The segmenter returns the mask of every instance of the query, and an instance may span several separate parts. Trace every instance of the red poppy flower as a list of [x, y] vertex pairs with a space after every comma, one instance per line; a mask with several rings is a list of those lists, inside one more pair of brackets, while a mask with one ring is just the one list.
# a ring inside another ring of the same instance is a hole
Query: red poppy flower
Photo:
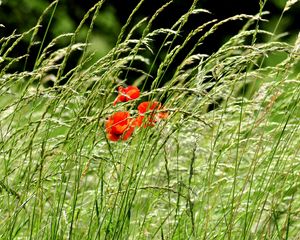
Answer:
[[135, 86], [129, 86], [125, 88], [121, 86], [118, 89], [119, 94], [116, 99], [115, 99], [113, 104], [115, 105], [119, 102], [125, 102], [138, 98], [140, 95], [140, 90]]
[[[147, 113], [149, 113], [148, 122], [144, 127], [150, 126], [154, 126], [154, 123], [160, 120], [161, 119], [165, 119], [168, 117], [168, 113], [164, 111], [160, 111], [162, 110], [162, 106], [160, 102], [155, 101], [153, 102], [142, 102], [138, 107], [139, 116], [135, 119], [135, 123], [133, 123], [137, 126], [141, 126], [143, 122], [145, 115], [147, 115]], [[154, 112], [157, 111], [159, 112]]]
[[106, 123], [106, 128], [107, 136], [111, 141], [126, 140], [131, 136], [134, 130], [134, 120], [130, 118], [130, 113], [128, 112], [117, 112], [113, 114], [113, 115], [109, 117]]
[[[140, 115], [135, 119], [134, 124], [134, 125], [139, 127], [142, 126], [144, 120], [144, 116]], [[144, 124], [143, 127], [152, 126], [155, 124], [151, 123], [149, 124]]]
[[148, 111], [150, 111], [157, 110], [161, 108], [161, 104], [159, 102], [153, 101], [155, 102], [143, 102], [140, 104], [139, 104], [138, 108], [139, 114], [144, 114]]

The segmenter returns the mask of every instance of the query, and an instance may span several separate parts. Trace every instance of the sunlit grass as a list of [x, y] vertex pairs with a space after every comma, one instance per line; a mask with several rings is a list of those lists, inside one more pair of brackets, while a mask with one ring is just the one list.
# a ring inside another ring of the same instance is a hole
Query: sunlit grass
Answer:
[[[7, 239], [288, 239], [297, 239], [300, 231], [299, 219], [300, 197], [299, 189], [300, 163], [299, 109], [300, 89], [298, 70], [300, 35], [293, 44], [282, 42], [273, 33], [259, 29], [259, 22], [268, 17], [262, 10], [255, 16], [241, 14], [222, 21], [213, 20], [194, 29], [180, 45], [174, 45], [191, 14], [209, 14], [207, 10], [197, 9], [195, 0], [188, 12], [168, 29], [152, 29], [152, 22], [173, 3], [164, 4], [148, 22], [140, 39], [132, 39], [134, 31], [145, 23], [143, 19], [133, 30], [128, 29], [134, 14], [142, 5], [143, 0], [136, 8], [121, 31], [115, 47], [105, 56], [95, 61], [88, 45], [93, 26], [102, 5], [101, 0], [87, 13], [75, 32], [59, 36], [47, 46], [42, 46], [32, 71], [10, 73], [11, 66], [27, 56], [10, 57], [10, 53], [23, 37], [32, 36], [31, 45], [36, 44], [35, 37], [38, 26], [21, 35], [15, 34], [1, 40], [1, 61], [3, 65], [0, 79], [0, 239]], [[129, 110], [133, 116], [137, 115], [136, 106], [141, 99], [154, 99], [162, 101], [169, 114], [168, 119], [160, 122], [151, 128], [138, 128], [128, 141], [111, 142], [107, 139], [104, 124], [108, 116], [117, 111]], [[206, 38], [229, 21], [243, 21], [246, 25], [238, 34], [230, 39], [217, 51], [210, 55], [196, 53], [196, 46], [205, 43]], [[140, 99], [112, 106], [119, 86], [125, 83], [119, 77], [121, 72], [137, 71], [142, 76], [134, 83], [143, 90]], [[193, 49], [177, 67], [172, 78], [162, 85], [164, 75], [174, 59], [197, 33], [204, 32]], [[72, 51], [81, 50], [83, 54], [76, 67], [69, 71], [65, 69]], [[92, 18], [85, 43], [76, 43], [76, 38], [88, 18]], [[160, 65], [154, 75], [132, 66], [137, 62], [149, 64], [152, 72], [155, 63]], [[165, 38], [159, 51], [154, 53], [150, 45], [159, 36]], [[271, 54], [283, 54], [282, 59], [272, 66], [265, 64]], [[61, 38], [69, 39], [70, 45], [55, 51], [51, 50]], [[146, 50], [157, 57], [152, 62], [143, 54]], [[269, 36], [269, 42], [257, 42], [260, 35]], [[44, 83], [49, 78], [53, 83], [54, 87], [45, 87]], [[161, 62], [158, 56], [162, 50], [167, 52]], [[147, 90], [142, 87], [151, 80], [151, 88]], [[46, 11], [55, 11], [56, 1]], [[283, 14], [293, 5], [289, 0]]]

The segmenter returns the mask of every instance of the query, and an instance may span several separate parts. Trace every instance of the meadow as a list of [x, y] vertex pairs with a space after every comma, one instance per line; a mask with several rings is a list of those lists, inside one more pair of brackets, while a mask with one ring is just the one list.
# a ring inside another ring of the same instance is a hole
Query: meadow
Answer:
[[[46, 45], [35, 40], [41, 22], [47, 13], [54, 15], [58, 0], [55, 0], [42, 14], [37, 25], [23, 33], [15, 33], [0, 39], [0, 239], [255, 239], [300, 239], [300, 104], [300, 33], [291, 42], [281, 41], [285, 33], [278, 32], [276, 27], [271, 31], [260, 29], [261, 23], [266, 22], [270, 16], [264, 9], [264, 0], [257, 15], [239, 14], [223, 20], [214, 19], [199, 25], [177, 44], [182, 30], [192, 15], [212, 14], [207, 10], [199, 9], [195, 0], [188, 11], [169, 28], [152, 28], [159, 15], [167, 11], [172, 1], [162, 5], [149, 19], [144, 19], [132, 26], [132, 18], [142, 5], [143, 0], [137, 5], [121, 30], [115, 45], [105, 56], [95, 59], [95, 48], [90, 42], [94, 22], [101, 11], [103, 1], [99, 1], [86, 14], [74, 32], [59, 35]], [[109, 134], [108, 119], [118, 112], [126, 112], [130, 123], [140, 115], [138, 107], [144, 101], [161, 103], [161, 108], [145, 110], [143, 123], [133, 127], [132, 132], [125, 138], [120, 132], [114, 140]], [[237, 34], [231, 37], [216, 51], [211, 54], [197, 53], [197, 48], [224, 25], [233, 21], [242, 22], [243, 26]], [[114, 103], [118, 97], [120, 86], [126, 88], [129, 84], [120, 75], [126, 76], [134, 71], [140, 75], [132, 84], [140, 90], [139, 97]], [[23, 38], [31, 39], [26, 54], [17, 57], [11, 54]], [[26, 70], [31, 49], [37, 45], [40, 49], [31, 71]], [[197, 36], [196, 42], [181, 62], [174, 67], [175, 59]], [[76, 66], [68, 70], [68, 63], [74, 51], [80, 51], [81, 55]], [[76, 41], [83, 25], [89, 20], [89, 29], [83, 42]], [[282, 12], [283, 17], [298, 1], [288, 0]], [[156, 63], [158, 67], [155, 74], [136, 67], [144, 64], [152, 69]], [[18, 62], [24, 62], [24, 71], [10, 71]], [[160, 50], [154, 51], [151, 44], [163, 38]], [[170, 67], [175, 68], [169, 81], [162, 81]], [[62, 38], [70, 43], [64, 48], [55, 49]], [[142, 29], [141, 38], [135, 38], [135, 32]], [[150, 54], [156, 58], [150, 61], [146, 56]], [[51, 80], [51, 86], [44, 85]], [[279, 17], [277, 27], [282, 22]]]

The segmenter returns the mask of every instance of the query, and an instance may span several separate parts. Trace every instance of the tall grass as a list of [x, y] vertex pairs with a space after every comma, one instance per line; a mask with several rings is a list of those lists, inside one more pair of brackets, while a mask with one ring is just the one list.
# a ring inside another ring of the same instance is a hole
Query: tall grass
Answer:
[[[168, 29], [153, 29], [152, 24], [160, 14], [167, 10], [172, 1], [162, 6], [148, 21], [143, 20], [131, 29], [133, 16], [143, 5], [143, 1], [135, 8], [122, 29], [115, 47], [105, 56], [95, 61], [89, 47], [89, 38], [103, 2], [99, 1], [85, 16], [74, 33], [67, 33], [56, 38], [48, 45], [34, 41], [40, 24], [24, 33], [1, 38], [1, 50], [0, 107], [0, 239], [298, 239], [300, 231], [299, 219], [300, 199], [300, 145], [299, 126], [300, 113], [299, 56], [300, 34], [293, 44], [280, 41], [280, 33], [260, 29], [261, 22], [268, 18], [261, 2], [261, 11], [256, 16], [241, 14], [222, 20], [213, 20], [199, 26], [177, 45], [182, 29], [192, 14], [209, 14], [207, 10], [197, 9], [195, 0], [188, 12]], [[129, 141], [110, 142], [106, 137], [104, 124], [107, 117], [116, 111], [129, 109], [133, 115], [137, 114], [133, 101], [112, 106], [117, 87], [124, 82], [119, 77], [121, 72], [137, 71], [141, 76], [136, 83], [141, 88], [151, 80], [151, 89], [143, 90], [142, 98], [147, 99], [165, 100], [164, 105], [169, 113], [168, 119], [151, 128], [139, 128]], [[229, 21], [241, 21], [245, 24], [238, 34], [232, 37], [212, 55], [197, 53], [197, 46], [204, 44], [207, 38]], [[31, 36], [28, 55], [33, 44], [40, 44], [41, 50], [31, 71], [11, 72], [11, 67], [29, 55], [11, 57], [11, 53], [23, 38]], [[171, 79], [163, 84], [164, 75], [176, 57], [201, 32], [196, 44], [174, 71]], [[75, 68], [66, 71], [66, 64], [74, 50], [83, 50], [82, 57]], [[83, 44], [76, 40], [84, 24], [90, 19], [90, 30]], [[70, 44], [62, 49], [52, 50], [60, 39], [69, 39]], [[276, 54], [283, 56], [281, 61], [273, 65], [268, 65], [266, 60]], [[132, 67], [135, 62], [150, 64], [149, 72]], [[151, 47], [158, 37], [164, 39], [160, 48], [156, 53]], [[140, 26], [145, 26], [140, 39], [133, 39], [134, 33]], [[51, 77], [55, 85], [47, 89], [42, 83]], [[153, 62], [144, 56], [145, 50], [155, 55]], [[56, 1], [45, 12], [41, 18], [49, 11], [55, 14]], [[292, 7], [294, 1], [288, 1], [283, 14]], [[167, 52], [161, 61], [159, 55], [163, 50]], [[160, 64], [156, 73], [152, 74], [155, 64]], [[264, 42], [257, 39], [270, 39]]]

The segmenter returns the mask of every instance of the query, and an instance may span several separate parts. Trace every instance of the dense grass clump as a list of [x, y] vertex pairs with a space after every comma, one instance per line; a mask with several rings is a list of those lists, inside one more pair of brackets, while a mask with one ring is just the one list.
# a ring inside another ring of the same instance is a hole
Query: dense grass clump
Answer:
[[[121, 32], [114, 48], [102, 58], [95, 59], [89, 45], [89, 38], [103, 2], [99, 2], [87, 12], [75, 32], [58, 36], [47, 45], [34, 41], [40, 24], [22, 34], [15, 33], [1, 39], [0, 116], [0, 239], [7, 239], [289, 239], [299, 238], [300, 180], [300, 123], [299, 34], [293, 43], [282, 42], [278, 33], [260, 29], [260, 23], [269, 17], [262, 9], [256, 16], [241, 14], [222, 20], [215, 19], [200, 25], [177, 45], [181, 31], [192, 14], [210, 14], [205, 10], [196, 8], [195, 0], [189, 11], [169, 28], [153, 29], [152, 24], [161, 13], [167, 10], [172, 1], [164, 5], [148, 20], [143, 19], [130, 30], [132, 18], [142, 5], [143, 1], [135, 8]], [[112, 142], [106, 137], [105, 120], [116, 111], [129, 111], [133, 117], [138, 114], [136, 108], [141, 99], [151, 101], [162, 101], [169, 118], [158, 122], [152, 127], [138, 128], [127, 141]], [[197, 46], [205, 43], [206, 39], [225, 24], [231, 21], [241, 21], [245, 24], [238, 34], [232, 37], [211, 55], [197, 53]], [[133, 71], [139, 73], [140, 77], [135, 83], [142, 91], [139, 99], [113, 105], [118, 86], [125, 86], [125, 80], [120, 78], [121, 73], [127, 75]], [[25, 62], [34, 45], [41, 46], [33, 69], [16, 72], [11, 71], [12, 66]], [[176, 58], [195, 36], [199, 38], [180, 64], [176, 66], [169, 81], [163, 81], [165, 74]], [[22, 39], [31, 37], [27, 55], [11, 56], [12, 52]], [[83, 51], [76, 67], [70, 70], [66, 67], [73, 51]], [[85, 43], [75, 41], [87, 20], [91, 20]], [[67, 39], [70, 44], [64, 48], [53, 50], [61, 39]], [[152, 50], [152, 42], [163, 39], [161, 47], [157, 52]], [[58, 1], [54, 1], [44, 12], [54, 12]], [[286, 13], [295, 1], [288, 1], [282, 14]], [[280, 56], [280, 60], [273, 64], [268, 64], [273, 56]], [[133, 38], [137, 30], [143, 29], [140, 39]], [[149, 65], [148, 72], [137, 66]], [[147, 58], [147, 54], [154, 54], [154, 60]], [[160, 65], [153, 75], [154, 64]], [[50, 81], [52, 86], [47, 88], [44, 83]], [[151, 88], [143, 88], [147, 83]]]

